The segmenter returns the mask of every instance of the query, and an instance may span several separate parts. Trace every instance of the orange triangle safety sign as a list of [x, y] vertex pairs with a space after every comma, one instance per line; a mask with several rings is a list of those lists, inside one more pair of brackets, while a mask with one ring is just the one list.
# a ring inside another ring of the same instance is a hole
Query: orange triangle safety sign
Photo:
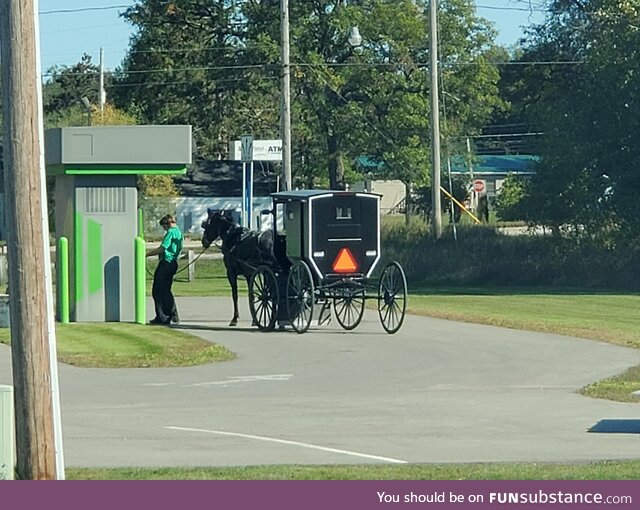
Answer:
[[353, 255], [348, 248], [342, 248], [339, 252], [333, 264], [333, 270], [337, 273], [352, 273], [357, 271], [358, 265]]

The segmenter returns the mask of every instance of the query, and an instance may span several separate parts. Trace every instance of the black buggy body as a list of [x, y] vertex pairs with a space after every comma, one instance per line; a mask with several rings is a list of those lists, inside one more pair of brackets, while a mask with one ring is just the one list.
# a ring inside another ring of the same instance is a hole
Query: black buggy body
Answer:
[[[289, 325], [298, 333], [307, 332], [316, 308], [319, 325], [331, 317], [331, 306], [338, 324], [349, 331], [359, 325], [363, 317], [366, 299], [377, 299], [379, 316], [383, 327], [388, 333], [396, 333], [403, 323], [406, 307], [406, 278], [400, 265], [396, 262], [387, 263], [378, 281], [374, 282], [370, 278], [381, 257], [380, 234], [380, 196], [375, 194], [327, 190], [304, 190], [272, 193], [273, 208], [270, 212], [272, 222], [275, 264], [258, 266], [249, 281], [249, 301], [252, 318], [259, 328], [266, 331], [274, 329], [276, 323], [282, 328]], [[377, 289], [377, 294], [370, 294], [372, 289]]]
[[304, 191], [283, 192], [272, 194], [276, 215], [282, 217], [283, 229], [276, 229], [279, 235], [286, 235], [286, 245], [287, 257], [291, 260], [303, 260], [308, 263], [317, 280], [329, 280], [341, 279], [346, 276], [357, 277], [369, 277], [380, 258], [379, 204], [380, 196], [372, 194], [312, 190]]

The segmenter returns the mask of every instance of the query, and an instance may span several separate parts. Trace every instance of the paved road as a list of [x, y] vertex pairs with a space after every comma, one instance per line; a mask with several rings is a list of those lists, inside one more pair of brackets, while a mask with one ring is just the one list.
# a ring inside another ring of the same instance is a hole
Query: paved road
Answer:
[[[62, 400], [65, 460], [68, 466], [213, 466], [291, 463], [306, 464], [339, 463], [555, 461], [639, 458], [638, 434], [589, 433], [587, 429], [604, 419], [638, 419], [639, 406], [584, 398], [575, 392], [582, 386], [640, 363], [640, 352], [586, 340], [410, 316], [400, 333], [391, 337], [382, 331], [375, 312], [367, 312], [363, 324], [353, 332], [342, 332], [335, 324], [300, 335], [290, 332], [260, 333], [249, 327], [246, 308], [239, 328], [226, 327], [231, 310], [228, 298], [182, 298], [178, 303], [184, 320], [180, 327], [208, 340], [223, 343], [238, 354], [237, 361], [180, 369], [82, 369], [64, 365], [59, 368]], [[0, 345], [0, 384], [11, 384], [9, 348]]]

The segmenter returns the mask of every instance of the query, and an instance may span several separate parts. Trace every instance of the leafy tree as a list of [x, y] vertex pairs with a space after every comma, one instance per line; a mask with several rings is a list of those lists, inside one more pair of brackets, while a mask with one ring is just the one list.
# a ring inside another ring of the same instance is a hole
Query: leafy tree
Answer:
[[81, 98], [86, 97], [91, 104], [99, 104], [99, 67], [92, 63], [91, 56], [84, 54], [79, 62], [72, 66], [55, 66], [49, 69], [48, 74], [49, 78], [43, 87], [43, 98], [44, 114], [55, 122], [55, 116], [64, 114], [70, 108], [84, 109], [81, 105]]
[[501, 188], [497, 194], [494, 204], [497, 218], [502, 221], [518, 221], [527, 219], [527, 214], [523, 207], [523, 202], [527, 193], [527, 181], [517, 175], [509, 174], [505, 179]]
[[573, 225], [576, 233], [583, 232], [592, 236], [626, 239], [640, 237], [640, 204], [636, 199], [640, 190], [640, 179], [637, 169], [640, 164], [640, 145], [635, 134], [640, 126], [640, 65], [637, 57], [640, 44], [640, 34], [637, 29], [640, 9], [637, 3], [614, 0], [558, 0], [550, 3], [551, 13], [543, 25], [534, 28], [520, 58], [521, 64], [530, 61], [567, 62], [561, 65], [523, 67], [526, 81], [521, 88], [530, 98], [526, 115], [546, 132], [538, 150], [543, 158], [528, 198], [535, 221], [556, 225]]
[[[387, 175], [408, 182], [426, 182], [430, 162], [427, 3], [423, 0], [335, 0], [311, 2], [295, 2], [290, 5], [293, 125], [293, 167], [296, 183], [307, 186], [328, 185], [339, 189], [356, 176], [355, 158], [365, 154], [382, 162]], [[205, 157], [225, 157], [229, 141], [249, 132], [258, 137], [279, 137], [280, 22], [279, 3], [272, 1], [187, 0], [180, 2], [142, 0], [126, 11], [125, 18], [139, 28], [112, 93], [121, 107], [134, 107], [145, 121], [192, 123], [199, 153]], [[461, 99], [447, 111], [446, 132], [477, 130], [497, 104], [497, 69], [490, 62], [494, 33], [486, 21], [476, 17], [472, 3], [467, 0], [445, 0], [441, 6], [442, 78], [447, 91]], [[364, 45], [353, 49], [346, 40], [351, 26], [359, 26]]]
[[259, 136], [263, 134], [259, 127], [272, 120], [272, 116], [259, 112], [255, 100], [243, 106], [242, 88], [256, 76], [256, 69], [243, 67], [238, 56], [241, 50], [241, 38], [245, 29], [239, 18], [239, 3], [226, 0], [186, 0], [179, 2], [168, 2], [164, 0], [143, 0], [125, 11], [124, 18], [138, 28], [113, 90], [116, 103], [122, 107], [134, 108], [144, 121], [162, 124], [190, 124], [194, 126], [194, 137], [200, 156], [218, 159], [226, 157], [229, 140], [243, 133], [229, 133], [230, 124], [227, 119], [237, 116], [255, 117], [251, 132]]
[[[386, 175], [410, 183], [428, 181], [427, 172], [430, 165], [429, 113], [428, 34], [427, 2], [411, 0], [393, 1], [370, 1], [298, 3], [292, 12], [292, 40], [297, 41], [292, 51], [292, 61], [297, 61], [292, 88], [295, 92], [293, 103], [298, 106], [294, 120], [294, 147], [308, 149], [311, 144], [318, 146], [317, 154], [325, 154], [312, 169], [310, 160], [297, 155], [295, 167], [304, 169], [305, 176], [328, 171], [331, 188], [344, 188], [348, 173], [356, 156], [366, 154], [382, 162]], [[494, 34], [486, 22], [476, 16], [470, 3], [463, 0], [442, 2], [440, 19], [442, 42], [443, 82], [446, 88], [459, 97], [459, 103], [447, 112], [446, 132], [452, 134], [460, 130], [477, 130], [497, 103], [497, 70], [488, 60]], [[347, 44], [348, 30], [356, 24], [363, 36], [363, 46], [356, 51]], [[272, 9], [270, 20], [277, 19], [275, 7], [264, 3], [262, 10]], [[269, 34], [277, 34], [272, 22], [264, 30]]]

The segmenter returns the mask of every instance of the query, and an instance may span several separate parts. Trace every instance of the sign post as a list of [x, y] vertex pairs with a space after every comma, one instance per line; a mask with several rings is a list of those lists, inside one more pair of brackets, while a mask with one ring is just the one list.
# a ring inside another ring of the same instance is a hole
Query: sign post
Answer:
[[243, 171], [243, 184], [242, 207], [242, 226], [251, 229], [252, 227], [252, 213], [253, 191], [253, 136], [241, 136], [241, 156]]
[[473, 182], [473, 191], [479, 194], [485, 192], [486, 190], [486, 181], [481, 179], [475, 179]]

